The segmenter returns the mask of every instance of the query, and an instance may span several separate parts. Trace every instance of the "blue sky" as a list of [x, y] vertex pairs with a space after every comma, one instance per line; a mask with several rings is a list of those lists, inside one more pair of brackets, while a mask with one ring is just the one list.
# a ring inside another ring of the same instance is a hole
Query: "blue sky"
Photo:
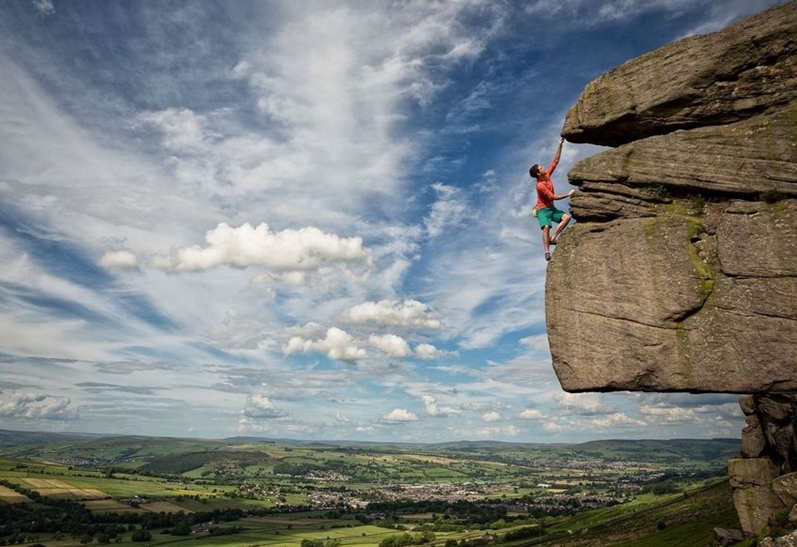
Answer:
[[[588, 81], [629, 59], [684, 36], [712, 31], [779, 2], [775, 0], [566, 0], [426, 2], [122, 1], [11, 0], [0, 3], [0, 373], [0, 428], [222, 438], [234, 435], [427, 442], [467, 439], [555, 442], [595, 439], [738, 436], [742, 422], [735, 395], [563, 393], [551, 368], [544, 322], [545, 267], [527, 167], [551, 161], [565, 113]], [[565, 191], [569, 166], [600, 148], [567, 144], [554, 183]]]

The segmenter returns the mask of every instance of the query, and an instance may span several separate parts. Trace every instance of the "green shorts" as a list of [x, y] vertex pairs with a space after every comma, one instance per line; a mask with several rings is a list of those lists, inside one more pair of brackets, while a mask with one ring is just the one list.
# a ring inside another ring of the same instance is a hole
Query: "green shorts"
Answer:
[[550, 227], [552, 222], [559, 223], [565, 214], [565, 212], [554, 207], [545, 207], [547, 208], [538, 209], [536, 216], [541, 228]]

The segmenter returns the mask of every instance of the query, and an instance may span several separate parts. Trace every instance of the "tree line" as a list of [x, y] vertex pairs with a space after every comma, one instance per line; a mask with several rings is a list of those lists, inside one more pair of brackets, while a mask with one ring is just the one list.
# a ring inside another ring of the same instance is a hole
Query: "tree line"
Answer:
[[[236, 521], [245, 516], [261, 516], [271, 512], [265, 509], [218, 509], [187, 514], [183, 512], [171, 513], [93, 513], [77, 501], [47, 498], [35, 491], [1, 479], [0, 484], [16, 491], [32, 500], [35, 504], [24, 503], [0, 505], [0, 545], [28, 542], [33, 534], [64, 534], [76, 539], [96, 539], [102, 543], [109, 543], [129, 531], [133, 531], [132, 541], [148, 541], [152, 538], [148, 530], [166, 528], [174, 535], [189, 535], [193, 525], [212, 522], [217, 523]], [[217, 527], [208, 531], [217, 535], [237, 532], [236, 527]]]

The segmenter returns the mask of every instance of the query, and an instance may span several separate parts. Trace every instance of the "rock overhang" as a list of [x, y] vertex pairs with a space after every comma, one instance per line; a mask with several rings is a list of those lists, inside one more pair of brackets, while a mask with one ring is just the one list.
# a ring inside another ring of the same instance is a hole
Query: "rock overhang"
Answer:
[[634, 59], [588, 84], [564, 125], [563, 135], [572, 141], [618, 146], [574, 165], [567, 176], [580, 190], [570, 202], [577, 223], [564, 233], [548, 269], [546, 285], [546, 316], [554, 368], [565, 391], [663, 391], [753, 393], [797, 392], [797, 1], [771, 9], [714, 34], [689, 38]]

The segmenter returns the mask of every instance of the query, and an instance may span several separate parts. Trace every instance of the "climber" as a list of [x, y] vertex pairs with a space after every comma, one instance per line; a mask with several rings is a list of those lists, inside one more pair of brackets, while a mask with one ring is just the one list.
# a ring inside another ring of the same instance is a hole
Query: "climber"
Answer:
[[[563, 136], [559, 141], [555, 156], [547, 171], [537, 164], [531, 167], [529, 171], [530, 176], [536, 180], [536, 187], [538, 199], [534, 209], [534, 216], [538, 219], [542, 232], [542, 237], [546, 262], [551, 258], [549, 245], [556, 245], [558, 236], [571, 220], [571, 215], [555, 207], [553, 201], [564, 199], [572, 195], [574, 190], [564, 194], [555, 194], [553, 183], [550, 178], [558, 164], [564, 141]], [[551, 222], [558, 223], [552, 235], [550, 233]]]

